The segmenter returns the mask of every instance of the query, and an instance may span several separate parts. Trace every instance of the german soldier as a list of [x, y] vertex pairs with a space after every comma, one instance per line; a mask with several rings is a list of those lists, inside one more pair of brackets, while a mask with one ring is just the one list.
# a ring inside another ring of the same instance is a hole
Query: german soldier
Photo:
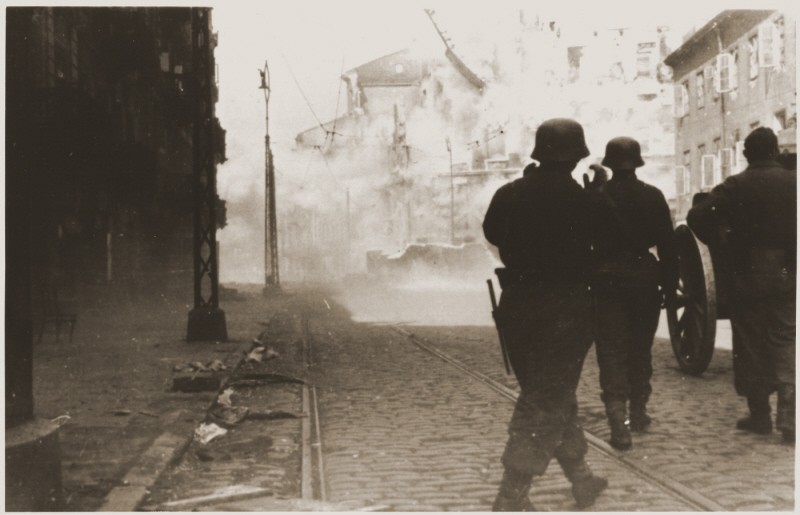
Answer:
[[[498, 270], [502, 293], [497, 315], [512, 367], [521, 389], [509, 426], [509, 437], [502, 459], [505, 470], [493, 511], [533, 511], [528, 495], [533, 477], [543, 474], [552, 458], [556, 458], [572, 485], [572, 493], [579, 507], [590, 506], [608, 482], [592, 474], [584, 459], [587, 448], [577, 417], [576, 390], [584, 359], [591, 344], [591, 322], [592, 306], [589, 284], [595, 235], [612, 224], [609, 206], [604, 206], [600, 193], [582, 189], [570, 175], [580, 160], [589, 155], [581, 125], [570, 119], [554, 119], [543, 122], [537, 130], [532, 158], [540, 163], [526, 167], [523, 177], [500, 188], [495, 194], [487, 211], [483, 226], [487, 240], [498, 247], [501, 259], [507, 268]], [[599, 188], [603, 178], [597, 173], [593, 185]]]
[[786, 442], [794, 442], [795, 398], [795, 317], [797, 218], [796, 173], [777, 164], [778, 148], [776, 135], [769, 128], [757, 128], [745, 138], [744, 153], [749, 165], [744, 171], [728, 178], [688, 212], [687, 222], [699, 239], [708, 244], [720, 245], [729, 252], [732, 271], [730, 314], [733, 336], [733, 350], [734, 380], [736, 392], [747, 399], [749, 416], [738, 421], [736, 428], [761, 434], [769, 434], [772, 430], [769, 395], [777, 389], [778, 396], [776, 425]]
[[[617, 235], [615, 243], [598, 267], [595, 284], [597, 319], [595, 342], [600, 372], [601, 397], [605, 405], [611, 433], [610, 445], [622, 451], [632, 447], [630, 431], [643, 431], [652, 422], [645, 409], [651, 393], [652, 360], [651, 349], [657, 327], [663, 297], [673, 299], [678, 283], [678, 265], [669, 208], [662, 191], [637, 179], [636, 168], [644, 165], [639, 144], [634, 138], [620, 137], [608, 141], [602, 165], [610, 167], [614, 173], [606, 188], [626, 229]], [[630, 400], [630, 429], [626, 424], [626, 413]], [[648, 250], [657, 247], [658, 259]]]

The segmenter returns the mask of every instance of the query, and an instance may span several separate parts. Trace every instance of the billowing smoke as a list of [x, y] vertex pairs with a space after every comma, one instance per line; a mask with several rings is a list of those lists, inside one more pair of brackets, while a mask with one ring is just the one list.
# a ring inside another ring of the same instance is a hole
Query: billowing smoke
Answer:
[[[402, 261], [405, 251], [421, 255], [406, 272], [410, 283], [444, 286], [434, 278], [449, 277], [435, 261], [439, 251], [421, 252], [417, 250], [484, 243], [480, 223], [494, 191], [503, 183], [520, 175], [486, 174], [479, 180], [458, 174], [453, 182], [455, 241], [451, 241], [450, 202], [451, 195], [449, 143], [455, 170], [485, 169], [487, 160], [507, 161], [506, 165], [520, 172], [532, 148], [534, 131], [541, 121], [553, 117], [572, 117], [583, 123], [592, 155], [584, 164], [601, 159], [607, 139], [625, 134], [645, 142], [645, 152], [671, 164], [672, 141], [668, 102], [671, 96], [654, 76], [634, 79], [637, 64], [614, 58], [624, 46], [638, 43], [613, 37], [606, 30], [573, 34], [557, 25], [517, 11], [497, 15], [491, 25], [480, 17], [453, 26], [450, 32], [456, 54], [487, 84], [480, 92], [444, 56], [442, 41], [434, 40], [435, 50], [411, 46], [412, 56], [425, 61], [430, 71], [417, 88], [414, 101], [399, 101], [396, 117], [391, 111], [361, 114], [346, 111], [346, 93], [341, 93], [336, 127], [326, 124], [327, 135], [316, 143], [295, 146], [288, 140], [273, 143], [276, 164], [281, 274], [287, 280], [328, 281], [368, 271], [376, 256]], [[229, 227], [224, 230], [222, 258], [224, 280], [260, 280], [263, 250], [263, 161], [238, 163], [254, 170], [247, 180], [222, 192], [229, 204]], [[473, 282], [479, 289], [497, 261], [490, 257], [459, 263], [459, 278], [446, 284]], [[639, 176], [663, 189], [669, 198], [674, 191], [671, 168], [647, 166]], [[246, 267], [225, 268], [226, 253], [236, 254], [236, 262], [248, 262]], [[580, 62], [571, 62], [568, 57], [570, 47], [582, 47]], [[264, 146], [260, 135], [255, 134], [247, 144]], [[583, 163], [575, 178], [586, 169]]]

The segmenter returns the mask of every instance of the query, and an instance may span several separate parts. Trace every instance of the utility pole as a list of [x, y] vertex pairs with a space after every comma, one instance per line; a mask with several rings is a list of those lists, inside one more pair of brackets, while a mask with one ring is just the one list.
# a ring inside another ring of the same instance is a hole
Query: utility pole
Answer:
[[265, 257], [264, 261], [265, 271], [265, 285], [263, 291], [263, 296], [268, 296], [274, 292], [280, 292], [277, 239], [276, 201], [274, 164], [270, 145], [269, 126], [269, 100], [271, 92], [268, 63], [265, 61], [264, 69], [259, 71], [261, 82], [260, 88], [263, 92], [265, 100], [265, 121], [266, 125], [265, 140], [265, 207], [264, 216], [265, 234], [264, 247]]
[[450, 185], [450, 240], [451, 244], [455, 244], [454, 231], [454, 181], [453, 174], [452, 151], [451, 143], [448, 136], [446, 139], [446, 144], [449, 157]]

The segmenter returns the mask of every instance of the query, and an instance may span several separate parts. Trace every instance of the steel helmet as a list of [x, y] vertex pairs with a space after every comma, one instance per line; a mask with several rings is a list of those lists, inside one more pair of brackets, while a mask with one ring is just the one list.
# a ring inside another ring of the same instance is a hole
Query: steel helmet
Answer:
[[644, 165], [641, 155], [640, 145], [635, 139], [628, 137], [618, 137], [610, 140], [607, 144], [602, 165], [607, 166], [613, 169], [623, 169], [621, 170], [634, 169]]
[[590, 154], [585, 141], [583, 128], [577, 121], [565, 118], [555, 118], [544, 121], [537, 129], [535, 139], [535, 147], [531, 155], [532, 158], [540, 162], [547, 161], [563, 162], [570, 161], [579, 161]]

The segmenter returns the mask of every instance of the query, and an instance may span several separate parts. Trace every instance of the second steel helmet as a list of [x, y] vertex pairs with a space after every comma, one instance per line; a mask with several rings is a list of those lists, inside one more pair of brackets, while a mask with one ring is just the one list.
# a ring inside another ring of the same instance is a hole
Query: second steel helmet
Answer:
[[605, 154], [602, 165], [607, 166], [613, 169], [634, 169], [644, 165], [641, 155], [640, 145], [635, 139], [628, 137], [618, 137], [610, 140], [607, 144]]
[[575, 161], [582, 159], [590, 154], [585, 141], [583, 127], [575, 120], [564, 118], [554, 118], [543, 122], [537, 129], [535, 139], [535, 147], [530, 157], [538, 161], [554, 161], [558, 162]]

